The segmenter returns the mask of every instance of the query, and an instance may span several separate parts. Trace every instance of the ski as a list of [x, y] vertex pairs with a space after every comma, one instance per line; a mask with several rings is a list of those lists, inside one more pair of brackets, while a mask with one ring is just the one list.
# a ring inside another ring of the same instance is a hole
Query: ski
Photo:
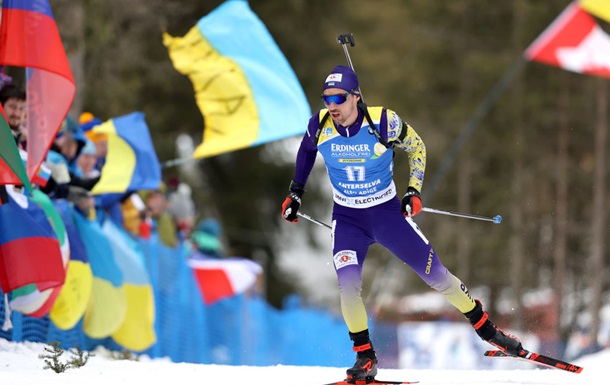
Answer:
[[347, 380], [343, 380], [341, 381], [335, 382], [323, 385], [370, 385], [372, 385], [370, 384], [377, 385], [386, 385], [409, 384], [415, 384], [420, 383], [417, 381], [408, 382], [400, 381], [390, 381], [374, 380], [370, 382], [367, 382], [364, 380], [353, 382], [348, 382]]
[[499, 350], [491, 350], [485, 352], [484, 355], [488, 357], [495, 357], [513, 359], [529, 362], [544, 366], [563, 370], [574, 373], [581, 373], [583, 368], [570, 363], [559, 360], [551, 357], [536, 353], [528, 352], [523, 356], [519, 356], [508, 354]]

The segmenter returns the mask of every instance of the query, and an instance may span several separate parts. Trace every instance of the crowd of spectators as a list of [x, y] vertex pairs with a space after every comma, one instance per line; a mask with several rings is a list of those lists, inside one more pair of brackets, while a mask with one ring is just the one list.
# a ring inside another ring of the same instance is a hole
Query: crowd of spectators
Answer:
[[[161, 182], [158, 188], [154, 190], [128, 191], [110, 200], [95, 196], [90, 192], [100, 180], [108, 149], [107, 136], [94, 131], [93, 128], [104, 122], [89, 112], [84, 112], [76, 119], [69, 115], [64, 120], [55, 137], [42, 168], [48, 170], [49, 178], [33, 185], [53, 199], [67, 199], [79, 213], [92, 220], [110, 217], [132, 235], [147, 238], [151, 235], [153, 228], [159, 235], [161, 242], [170, 247], [175, 247], [182, 240], [190, 241], [194, 251], [215, 258], [221, 257], [220, 224], [216, 219], [204, 218], [199, 224], [195, 223], [197, 214], [190, 186], [174, 176], [166, 182]], [[26, 101], [26, 90], [3, 73], [0, 83], [0, 101], [5, 111], [8, 123], [16, 143], [22, 154], [27, 153], [28, 139]]]

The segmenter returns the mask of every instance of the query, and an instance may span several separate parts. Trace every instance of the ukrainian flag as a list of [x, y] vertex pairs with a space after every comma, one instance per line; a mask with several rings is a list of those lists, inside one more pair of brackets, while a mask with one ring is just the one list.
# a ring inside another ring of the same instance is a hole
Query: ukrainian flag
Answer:
[[155, 315], [154, 296], [148, 273], [144, 261], [144, 257], [136, 242], [131, 239], [125, 232], [121, 230], [109, 220], [105, 220], [102, 229], [110, 243], [114, 258], [124, 277], [124, 285], [127, 301], [127, 311], [122, 323], [112, 334], [112, 338], [122, 346], [130, 350], [142, 351], [152, 346], [156, 341], [156, 336], [154, 328]]
[[73, 211], [74, 210], [67, 200], [61, 200], [54, 201], [55, 207], [61, 216], [69, 239], [70, 255], [70, 259], [67, 271], [65, 282], [50, 312], [49, 317], [55, 326], [59, 329], [64, 330], [68, 330], [74, 327], [83, 316], [89, 303], [92, 289], [93, 277], [85, 246], [77, 230], [73, 219], [75, 215], [81, 215]]
[[610, 22], [610, 2], [607, 0], [580, 0], [580, 6], [586, 11], [593, 15], [603, 19]]
[[124, 321], [127, 313], [127, 294], [124, 284], [124, 276], [113, 255], [113, 250], [110, 242], [97, 221], [88, 219], [76, 212], [73, 217], [76, 228], [85, 247], [93, 277], [91, 285], [90, 298], [84, 315], [83, 326], [84, 333], [89, 337], [97, 339], [108, 337], [118, 329]]
[[194, 158], [203, 158], [297, 135], [304, 133], [311, 111], [301, 86], [291, 67], [262, 22], [250, 9], [246, 0], [231, 0], [225, 2], [198, 22], [184, 37], [176, 38], [164, 33], [163, 40], [175, 68], [183, 74], [188, 75], [193, 84], [197, 104], [204, 117], [205, 125], [202, 142], [195, 151]]
[[105, 134], [108, 141], [108, 150], [105, 163], [101, 171], [101, 178], [91, 191], [95, 195], [114, 193], [121, 193], [139, 190], [152, 190], [157, 189], [161, 182], [161, 169], [143, 112], [134, 112], [127, 115], [112, 119], [94, 127], [91, 131], [96, 134]]

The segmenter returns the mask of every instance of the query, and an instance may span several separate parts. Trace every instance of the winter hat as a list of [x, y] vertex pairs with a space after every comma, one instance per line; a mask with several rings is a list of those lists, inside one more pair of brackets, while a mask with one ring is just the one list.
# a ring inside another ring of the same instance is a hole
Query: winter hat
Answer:
[[95, 117], [92, 113], [88, 112], [84, 112], [80, 115], [79, 120], [80, 127], [84, 133], [89, 131], [94, 127], [102, 124], [103, 123], [99, 118]]
[[323, 90], [331, 88], [338, 88], [359, 95], [359, 84], [357, 76], [351, 68], [346, 66], [341, 65], [335, 67], [330, 73], [327, 77], [324, 83]]
[[91, 155], [96, 155], [97, 153], [95, 145], [91, 140], [87, 139], [85, 139], [85, 144], [82, 149], [80, 153], [80, 154]]
[[63, 136], [66, 132], [70, 132], [73, 136], [79, 131], [79, 126], [75, 119], [73, 118], [69, 115], [67, 115], [63, 121], [56, 135], [56, 138], [59, 138]]
[[197, 226], [196, 230], [191, 234], [190, 238], [200, 252], [213, 257], [222, 257], [221, 253], [222, 245], [219, 237], [222, 230], [219, 222], [211, 217], [200, 222]]
[[222, 231], [221, 226], [218, 220], [212, 218], [208, 218], [201, 221], [197, 226], [196, 231], [203, 232], [211, 235], [215, 237], [219, 237]]

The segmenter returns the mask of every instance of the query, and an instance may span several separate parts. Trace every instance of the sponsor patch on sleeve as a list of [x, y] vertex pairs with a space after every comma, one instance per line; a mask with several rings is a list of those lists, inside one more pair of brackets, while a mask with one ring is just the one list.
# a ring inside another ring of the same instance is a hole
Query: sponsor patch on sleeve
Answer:
[[395, 139], [400, 133], [402, 129], [402, 121], [398, 115], [393, 111], [391, 110], [387, 110], [388, 128], [388, 138], [391, 139]]
[[357, 254], [354, 250], [342, 250], [335, 254], [333, 258], [334, 260], [335, 267], [337, 270], [348, 265], [358, 265]]

